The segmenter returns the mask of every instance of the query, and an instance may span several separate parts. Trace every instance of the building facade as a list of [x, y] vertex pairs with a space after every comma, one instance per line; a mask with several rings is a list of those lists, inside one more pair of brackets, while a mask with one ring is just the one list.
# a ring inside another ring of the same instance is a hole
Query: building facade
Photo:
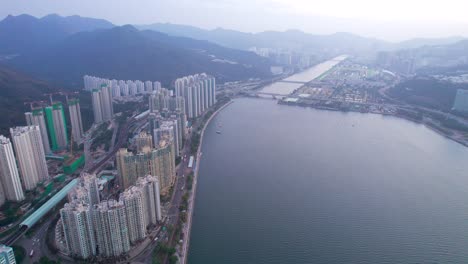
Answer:
[[78, 99], [72, 99], [68, 101], [68, 103], [70, 116], [70, 120], [72, 128], [72, 132], [73, 140], [74, 142], [78, 142], [83, 138], [84, 134], [83, 126], [82, 122], [80, 105]]
[[38, 126], [27, 126], [23, 127], [10, 128], [10, 132], [13, 140], [13, 143], [20, 170], [21, 179], [25, 190], [31, 190], [35, 188], [39, 182], [49, 179], [49, 175], [40, 131]]
[[120, 201], [124, 203], [126, 212], [128, 227], [128, 232], [129, 238], [131, 243], [134, 244], [140, 241], [146, 237], [146, 221], [145, 217], [146, 211], [144, 195], [142, 189], [135, 186], [132, 186], [124, 191], [120, 196]]
[[0, 245], [0, 263], [3, 264], [16, 264], [16, 261], [14, 253], [13, 248], [4, 245]]
[[130, 243], [128, 231], [128, 227], [125, 206], [122, 201], [118, 202], [114, 200], [110, 200], [108, 201], [104, 201], [94, 206], [93, 211], [93, 223], [96, 237], [97, 247], [97, 254], [104, 257], [110, 257], [119, 256], [130, 251]]
[[45, 112], [47, 120], [47, 124], [52, 146], [52, 150], [56, 150], [66, 148], [68, 145], [68, 136], [67, 132], [65, 116], [62, 103], [56, 102], [50, 106], [45, 108]]
[[67, 251], [71, 256], [83, 259], [87, 259], [93, 256], [96, 256], [96, 242], [95, 237], [91, 207], [90, 205], [77, 201], [73, 201], [73, 202], [65, 204], [64, 208], [60, 210], [60, 212], [63, 228], [63, 232], [67, 249]]
[[174, 146], [171, 141], [166, 140], [160, 142], [160, 144], [154, 149], [147, 147], [137, 154], [130, 152], [126, 149], [120, 149], [116, 155], [116, 159], [119, 181], [122, 187], [125, 189], [135, 184], [138, 178], [148, 174], [156, 176], [159, 178], [160, 190], [164, 195], [172, 185], [175, 179], [175, 155]]
[[108, 84], [104, 83], [99, 87], [92, 90], [92, 102], [94, 117], [94, 122], [97, 124], [111, 120], [114, 114], [112, 99], [112, 93], [111, 88]]
[[9, 139], [1, 135], [0, 136], [0, 178], [3, 191], [6, 199], [12, 201], [18, 202], [24, 200], [25, 198], [21, 183], [16, 161], [14, 154], [12, 145]]
[[50, 143], [49, 140], [46, 123], [45, 121], [44, 112], [42, 108], [37, 108], [39, 109], [33, 109], [32, 112], [26, 112], [25, 114], [26, 122], [28, 126], [39, 126], [39, 127], [41, 134], [44, 149], [45, 153], [51, 153]]
[[185, 113], [188, 118], [194, 118], [199, 116], [207, 109], [216, 103], [216, 82], [215, 78], [204, 73], [198, 74], [180, 78], [175, 81], [175, 87], [176, 97], [183, 97], [185, 101]]

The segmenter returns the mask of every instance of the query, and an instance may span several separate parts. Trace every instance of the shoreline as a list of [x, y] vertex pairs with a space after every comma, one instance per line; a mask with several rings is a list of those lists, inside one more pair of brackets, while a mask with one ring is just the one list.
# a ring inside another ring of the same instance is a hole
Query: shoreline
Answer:
[[189, 200], [189, 206], [187, 212], [188, 212], [186, 224], [187, 224], [187, 233], [184, 240], [182, 248], [184, 253], [180, 263], [183, 264], [187, 263], [190, 242], [190, 238], [192, 225], [192, 219], [194, 211], [194, 207], [197, 189], [198, 176], [199, 166], [201, 159], [201, 151], [203, 143], [204, 135], [206, 128], [210, 124], [212, 120], [217, 114], [228, 106], [235, 102], [232, 98], [231, 100], [222, 106], [212, 114], [205, 124], [200, 135], [200, 142], [197, 150], [196, 159], [196, 167], [194, 173], [192, 189], [192, 194]]
[[427, 128], [436, 133], [446, 138], [462, 145], [468, 148], [468, 143], [464, 141], [458, 139], [454, 137], [447, 133], [444, 129], [451, 130], [448, 128], [441, 128], [437, 126], [430, 122], [426, 122], [414, 119], [404, 115], [390, 114], [386, 114], [371, 112], [348, 111], [343, 111], [339, 109], [329, 108], [322, 108], [310, 106], [305, 106], [292, 103], [281, 103], [281, 100], [277, 100], [278, 104], [289, 106], [294, 106], [298, 107], [316, 109], [316, 110], [329, 111], [345, 113], [353, 113], [368, 114], [372, 114], [384, 116], [390, 116], [396, 118], [405, 120], [416, 124], [423, 125]]

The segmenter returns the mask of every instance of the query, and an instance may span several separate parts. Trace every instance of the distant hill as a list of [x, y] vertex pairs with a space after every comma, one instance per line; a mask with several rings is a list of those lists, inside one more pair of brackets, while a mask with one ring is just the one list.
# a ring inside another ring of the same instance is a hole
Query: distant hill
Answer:
[[140, 31], [131, 26], [123, 26], [89, 32], [81, 32], [68, 36], [62, 40], [52, 44], [39, 51], [16, 57], [7, 62], [17, 68], [41, 78], [69, 86], [81, 87], [83, 75], [90, 74], [102, 77], [120, 79], [162, 81], [166, 86], [178, 77], [194, 73], [205, 72], [215, 75], [220, 82], [244, 79], [254, 77], [270, 76], [269, 61], [251, 52], [235, 50], [207, 42], [185, 38], [169, 36], [162, 33], [151, 31]]
[[28, 15], [24, 15], [14, 16], [10, 15], [0, 22], [0, 55], [34, 53], [52, 44], [63, 40], [68, 36], [75, 33], [85, 31], [91, 31], [99, 29], [107, 29], [115, 26], [106, 20], [87, 18], [76, 16], [63, 17], [53, 14], [42, 18], [38, 18]]
[[31, 77], [8, 68], [0, 64], [0, 134], [9, 135], [9, 128], [13, 126], [25, 124], [24, 112], [30, 110], [30, 106], [23, 103], [32, 101], [45, 100], [43, 94], [58, 90], [43, 81], [37, 80]]
[[390, 44], [384, 41], [359, 36], [347, 33], [337, 33], [329, 35], [318, 35], [310, 34], [297, 30], [290, 30], [282, 32], [276, 31], [267, 31], [259, 33], [246, 33], [237, 31], [218, 28], [213, 30], [204, 30], [196, 27], [163, 23], [157, 23], [155, 24], [139, 26], [137, 28], [153, 30], [166, 33], [175, 36], [181, 36], [208, 41], [232, 48], [245, 50], [253, 47], [262, 48], [289, 49], [314, 54], [329, 56], [346, 53], [349, 54], [363, 55], [373, 51], [386, 48]]
[[437, 46], [454, 44], [465, 39], [466, 38], [464, 38], [460, 36], [453, 36], [455, 37], [439, 38], [420, 38], [412, 39], [398, 43], [397, 43], [395, 48], [398, 49], [413, 49], [422, 47], [427, 46]]
[[453, 43], [444, 45], [424, 46], [417, 48], [397, 50], [398, 51], [380, 52], [377, 63], [391, 70], [407, 73], [432, 74], [436, 74], [457, 73], [459, 70], [468, 71], [468, 40], [463, 40]]
[[416, 77], [403, 82], [394, 87], [389, 90], [389, 95], [403, 101], [408, 103], [445, 111], [450, 111], [453, 105], [456, 95], [457, 89], [468, 89], [468, 84], [455, 84], [450, 82], [437, 80], [430, 77]]
[[318, 35], [306, 33], [298, 30], [290, 30], [282, 32], [276, 31], [269, 31], [257, 33], [246, 33], [237, 31], [218, 28], [213, 30], [205, 30], [196, 27], [166, 23], [154, 23], [156, 24], [138, 26], [137, 28], [153, 30], [176, 36], [182, 36], [196, 39], [205, 40], [228, 47], [245, 50], [252, 47], [263, 48], [269, 48], [290, 49], [318, 55], [325, 54], [328, 56], [346, 53], [345, 54], [371, 56], [380, 51], [388, 51], [404, 49], [417, 48], [424, 46], [441, 45], [451, 44], [464, 39], [460, 37], [453, 37], [436, 39], [426, 38], [413, 39], [397, 43], [392, 43], [377, 39], [363, 37], [348, 33], [338, 33], [327, 35]]

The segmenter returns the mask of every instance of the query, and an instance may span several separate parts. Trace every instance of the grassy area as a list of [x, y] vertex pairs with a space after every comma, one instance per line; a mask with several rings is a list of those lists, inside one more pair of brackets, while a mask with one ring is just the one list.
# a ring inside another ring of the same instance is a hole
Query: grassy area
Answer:
[[13, 245], [12, 247], [13, 249], [16, 261], [17, 264], [21, 264], [26, 256], [26, 250], [22, 247], [17, 245]]

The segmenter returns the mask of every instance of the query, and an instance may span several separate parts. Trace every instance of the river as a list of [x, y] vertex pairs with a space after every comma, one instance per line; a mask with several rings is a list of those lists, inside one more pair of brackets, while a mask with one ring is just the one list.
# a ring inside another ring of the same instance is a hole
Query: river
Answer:
[[287, 82], [276, 82], [270, 85], [264, 87], [260, 92], [261, 93], [273, 94], [278, 95], [288, 95], [305, 84], [306, 83], [318, 78], [338, 64], [345, 60], [348, 57], [345, 55], [341, 55], [316, 65], [302, 72], [293, 75], [283, 80]]
[[202, 146], [203, 156], [200, 166], [188, 264], [221, 263], [225, 264], [256, 263], [374, 263], [465, 263], [468, 257], [468, 149], [420, 125], [398, 118], [369, 114], [333, 112], [281, 105], [272, 100], [250, 99], [238, 99], [214, 118], [207, 128]]

